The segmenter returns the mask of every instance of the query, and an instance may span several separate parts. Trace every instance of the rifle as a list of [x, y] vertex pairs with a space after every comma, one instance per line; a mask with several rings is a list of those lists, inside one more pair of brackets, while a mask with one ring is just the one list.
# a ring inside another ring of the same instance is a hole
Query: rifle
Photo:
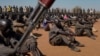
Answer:
[[30, 22], [26, 31], [21, 38], [19, 42], [19, 44], [18, 42], [14, 49], [15, 53], [16, 52], [18, 48], [22, 46], [25, 41], [28, 37], [31, 32], [36, 26], [39, 22], [40, 19], [41, 21], [40, 17], [47, 9], [51, 7], [51, 6], [55, 0], [39, 0], [38, 4], [35, 9], [31, 14], [29, 17], [29, 21], [30, 20], [32, 21]]

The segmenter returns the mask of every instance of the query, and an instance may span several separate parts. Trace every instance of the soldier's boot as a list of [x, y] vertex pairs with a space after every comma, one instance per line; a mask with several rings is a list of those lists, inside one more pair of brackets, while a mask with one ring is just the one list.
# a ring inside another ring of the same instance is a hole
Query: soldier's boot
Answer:
[[77, 41], [75, 41], [75, 45], [79, 47], [85, 47], [85, 45], [80, 43]]
[[75, 45], [79, 47], [84, 47], [86, 45], [79, 43]]
[[92, 35], [88, 35], [88, 37], [94, 40], [96, 40], [96, 38], [97, 36], [93, 34]]
[[82, 51], [73, 44], [71, 44], [70, 43], [69, 48], [72, 48], [70, 49], [76, 52], [78, 52]]
[[96, 37], [91, 31], [87, 31], [87, 36], [92, 39], [95, 40], [96, 38]]
[[88, 37], [94, 40], [96, 40], [96, 37], [94, 36], [90, 36]]

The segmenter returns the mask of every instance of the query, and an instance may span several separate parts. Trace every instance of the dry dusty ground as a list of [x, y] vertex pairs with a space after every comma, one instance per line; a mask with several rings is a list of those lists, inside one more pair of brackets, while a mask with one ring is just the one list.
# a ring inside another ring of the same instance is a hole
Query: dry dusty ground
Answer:
[[44, 55], [49, 56], [100, 56], [100, 21], [99, 21], [97, 22], [96, 22], [94, 26], [95, 26], [96, 29], [98, 29], [98, 32], [94, 32], [94, 35], [95, 33], [98, 37], [97, 36], [96, 40], [91, 39], [86, 36], [82, 37], [76, 37], [77, 40], [86, 45], [84, 46], [86, 47], [79, 47], [81, 50], [81, 52], [75, 52], [71, 50], [69, 50], [71, 49], [66, 46], [51, 46], [48, 41], [48, 32], [47, 32], [42, 29], [37, 30], [39, 31], [34, 30], [34, 32], [42, 34], [42, 35], [43, 36], [39, 37], [38, 42], [38, 46], [40, 50], [41, 50]]

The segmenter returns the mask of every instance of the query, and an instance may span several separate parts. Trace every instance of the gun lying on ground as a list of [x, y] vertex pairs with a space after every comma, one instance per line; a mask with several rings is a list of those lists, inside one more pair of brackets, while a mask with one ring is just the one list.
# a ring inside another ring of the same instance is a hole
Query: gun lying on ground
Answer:
[[16, 52], [18, 48], [22, 46], [25, 41], [30, 34], [31, 32], [36, 26], [39, 22], [40, 19], [41, 21], [40, 17], [47, 9], [51, 7], [51, 6], [55, 0], [39, 0], [37, 7], [35, 9], [31, 14], [29, 18], [30, 22], [26, 31], [23, 35], [20, 41], [19, 40], [19, 44], [18, 42], [14, 49], [15, 53]]

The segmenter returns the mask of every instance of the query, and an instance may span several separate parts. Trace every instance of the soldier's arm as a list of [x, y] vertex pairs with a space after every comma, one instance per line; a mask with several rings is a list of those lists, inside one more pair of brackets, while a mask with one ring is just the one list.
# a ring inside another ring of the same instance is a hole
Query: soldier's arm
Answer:
[[65, 35], [69, 35], [69, 33], [61, 30], [60, 30], [56, 32], [59, 34]]
[[13, 23], [14, 28], [15, 27], [22, 27], [27, 26], [27, 24], [19, 23], [15, 21]]
[[84, 23], [83, 25], [78, 22], [76, 24], [76, 28], [85, 28], [85, 27]]

